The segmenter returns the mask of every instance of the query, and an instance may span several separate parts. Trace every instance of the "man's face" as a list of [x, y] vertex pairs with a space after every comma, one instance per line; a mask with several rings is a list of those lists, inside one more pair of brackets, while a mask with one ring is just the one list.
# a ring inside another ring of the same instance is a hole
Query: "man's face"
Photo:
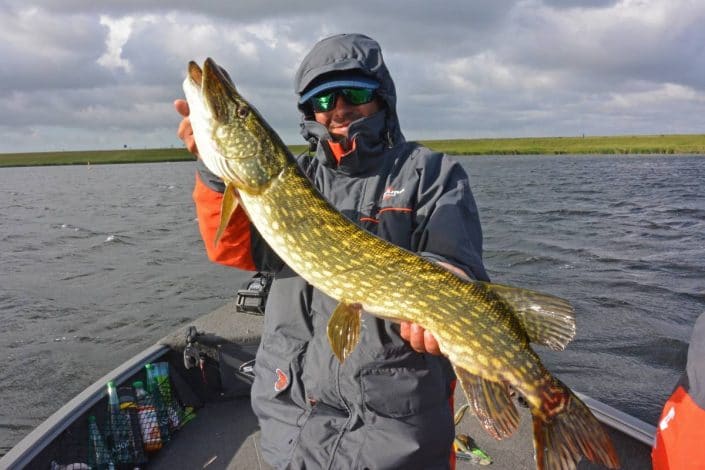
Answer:
[[355, 120], [372, 115], [380, 110], [380, 104], [376, 98], [370, 102], [360, 105], [350, 105], [340, 94], [336, 98], [335, 106], [332, 110], [323, 112], [314, 112], [315, 120], [326, 127], [333, 138], [337, 139], [348, 139], [348, 127]]

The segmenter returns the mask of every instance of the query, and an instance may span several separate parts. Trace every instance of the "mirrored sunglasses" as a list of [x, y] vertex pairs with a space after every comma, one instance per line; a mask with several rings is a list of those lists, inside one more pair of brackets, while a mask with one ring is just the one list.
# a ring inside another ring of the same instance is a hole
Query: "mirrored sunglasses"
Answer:
[[309, 100], [313, 108], [314, 112], [324, 112], [331, 111], [335, 106], [337, 100], [337, 96], [341, 95], [346, 102], [351, 105], [357, 106], [369, 103], [375, 98], [375, 90], [364, 88], [338, 88], [318, 94]]

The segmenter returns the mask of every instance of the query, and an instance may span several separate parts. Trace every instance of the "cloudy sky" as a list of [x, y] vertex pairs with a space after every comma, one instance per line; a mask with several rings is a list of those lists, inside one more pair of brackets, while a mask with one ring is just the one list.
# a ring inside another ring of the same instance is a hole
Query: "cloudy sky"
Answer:
[[347, 2], [289, 0], [278, 2], [255, 0], [190, 1], [180, 0], [0, 0], [0, 152], [180, 146], [175, 131], [178, 119], [171, 102], [182, 95], [181, 86], [188, 60], [212, 57], [227, 69], [240, 89], [288, 143], [301, 143], [292, 79], [298, 63], [318, 39], [340, 32], [362, 32], [378, 40], [397, 86], [401, 125], [408, 139], [640, 134], [705, 133], [705, 0], [451, 0], [443, 2], [424, 0], [383, 0]]

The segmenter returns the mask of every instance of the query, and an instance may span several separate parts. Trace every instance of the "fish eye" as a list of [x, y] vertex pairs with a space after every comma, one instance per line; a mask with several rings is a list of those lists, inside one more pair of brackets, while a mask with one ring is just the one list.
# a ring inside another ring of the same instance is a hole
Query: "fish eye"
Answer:
[[239, 106], [237, 110], [237, 116], [242, 119], [246, 118], [249, 114], [250, 110], [249, 107], [245, 106]]

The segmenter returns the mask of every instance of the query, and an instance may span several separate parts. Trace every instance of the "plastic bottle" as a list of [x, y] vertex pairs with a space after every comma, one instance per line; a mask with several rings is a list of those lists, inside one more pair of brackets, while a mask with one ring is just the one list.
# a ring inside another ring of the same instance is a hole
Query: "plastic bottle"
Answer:
[[88, 433], [89, 437], [88, 448], [88, 463], [91, 469], [98, 470], [115, 470], [115, 465], [111, 458], [109, 450], [105, 444], [103, 438], [97, 425], [95, 416], [92, 415], [88, 417]]
[[131, 445], [133, 452], [133, 462], [138, 463], [146, 463], [147, 459], [142, 444], [142, 433], [138, 413], [138, 409], [133, 388], [129, 386], [122, 386], [117, 388], [118, 397], [120, 402], [120, 408], [123, 415], [127, 416], [126, 422], [130, 422], [132, 440]]
[[167, 407], [162, 398], [157, 382], [156, 374], [154, 367], [150, 362], [145, 365], [146, 377], [147, 377], [146, 388], [147, 393], [151, 396], [157, 413], [162, 444], [166, 444], [170, 439], [170, 421]]
[[181, 426], [180, 408], [173, 395], [171, 387], [169, 372], [169, 364], [166, 362], [153, 363], [153, 365], [157, 384], [163, 400], [167, 408], [172, 429], [177, 429]]
[[162, 442], [159, 421], [156, 408], [154, 405], [152, 397], [146, 392], [142, 381], [135, 381], [133, 384], [137, 404], [139, 421], [142, 434], [144, 449], [149, 452], [153, 452], [162, 448]]
[[153, 364], [147, 362], [145, 365], [146, 379], [147, 377], [146, 388], [147, 392], [154, 394], [155, 390], [157, 390], [155, 370]]
[[129, 418], [129, 415], [121, 410], [117, 390], [113, 381], [107, 382], [108, 402], [108, 409], [110, 424], [110, 431], [112, 438], [113, 458], [118, 465], [136, 462], [135, 459], [134, 439], [132, 431], [132, 425]]

